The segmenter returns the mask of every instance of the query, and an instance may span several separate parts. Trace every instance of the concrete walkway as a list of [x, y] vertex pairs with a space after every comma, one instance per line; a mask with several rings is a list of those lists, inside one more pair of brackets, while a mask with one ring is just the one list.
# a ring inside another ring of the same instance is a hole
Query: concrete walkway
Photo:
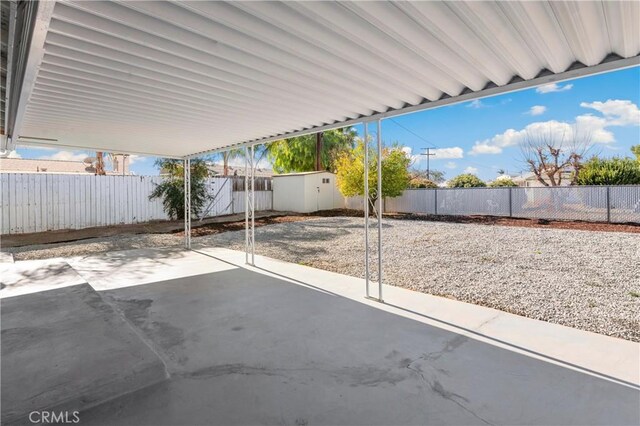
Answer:
[[[495, 310], [388, 286], [383, 287], [385, 304], [363, 299], [364, 282], [355, 278], [256, 256], [256, 267], [244, 267], [244, 253], [204, 247], [197, 251], [165, 250], [133, 250], [65, 260], [97, 293], [103, 302], [123, 318], [140, 339], [164, 364], [170, 378], [103, 403], [97, 399], [81, 407], [81, 424], [555, 424], [638, 424], [640, 420], [640, 344], [511, 315]], [[23, 342], [12, 340], [8, 348], [5, 339], [5, 303], [17, 306], [27, 297], [42, 294], [42, 281], [31, 295], [27, 278], [16, 272], [3, 291], [3, 413], [16, 404], [5, 399], [5, 373], [18, 378], [47, 362], [47, 357], [33, 358], [27, 364], [5, 372], [5, 352], [14, 353]], [[67, 344], [54, 346], [75, 356], [83, 350], [77, 333], [66, 333]], [[118, 372], [128, 377], [136, 371], [134, 364], [116, 354], [113, 361], [120, 364]], [[73, 390], [80, 379], [61, 370], [55, 378]], [[76, 322], [72, 330], [90, 332], [96, 324]], [[74, 291], [81, 285], [70, 279], [68, 288], [56, 283], [56, 291]], [[25, 387], [34, 394], [41, 392], [42, 382], [35, 380]], [[20, 281], [21, 295], [6, 294]], [[37, 265], [31, 265], [30, 276], [40, 276]]]

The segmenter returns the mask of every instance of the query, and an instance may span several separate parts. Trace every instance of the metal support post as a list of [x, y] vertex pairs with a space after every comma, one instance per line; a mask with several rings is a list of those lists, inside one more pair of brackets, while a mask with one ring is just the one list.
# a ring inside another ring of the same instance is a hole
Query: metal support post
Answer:
[[[364, 207], [365, 229], [365, 282], [366, 286], [365, 297], [371, 299], [382, 302], [382, 219], [383, 209], [382, 186], [382, 150], [381, 121], [377, 120], [376, 176], [376, 186], [371, 189], [369, 184], [370, 150], [368, 123], [364, 123]], [[371, 273], [370, 269], [371, 261], [370, 240], [369, 236], [370, 228], [370, 208], [373, 207], [373, 212], [377, 221], [377, 247], [378, 255], [377, 259], [378, 273], [378, 293], [376, 298], [370, 294], [370, 287]], [[372, 199], [376, 200], [375, 204], [372, 204]]]
[[184, 177], [184, 210], [185, 248], [191, 249], [191, 174], [190, 159], [186, 159], [183, 161]]
[[363, 200], [364, 204], [363, 208], [364, 210], [365, 232], [365, 269], [366, 297], [369, 298], [369, 255], [369, 184], [368, 179], [369, 165], [368, 150], [369, 146], [368, 139], [368, 123], [364, 123], [364, 193]]
[[438, 190], [436, 187], [434, 190], [434, 215], [438, 215], [438, 197], [437, 199]]
[[254, 265], [255, 251], [254, 253], [255, 239], [255, 215], [254, 204], [255, 200], [254, 183], [254, 173], [255, 169], [254, 164], [254, 146], [249, 147], [245, 147], [245, 258], [246, 264]]
[[509, 192], [508, 194], [509, 208], [509, 217], [513, 217], [513, 209], [512, 194], [513, 188], [511, 187], [508, 188]]
[[610, 194], [610, 186], [607, 186], [606, 189], [606, 195], [607, 215], [607, 222], [610, 223], [611, 223], [611, 213]]
[[377, 121], [377, 197], [378, 206], [377, 210], [378, 230], [378, 301], [383, 302], [382, 291], [382, 284], [383, 274], [382, 263], [383, 259], [382, 252], [382, 228], [383, 208], [382, 185], [382, 139], [381, 132], [382, 130], [380, 118]]

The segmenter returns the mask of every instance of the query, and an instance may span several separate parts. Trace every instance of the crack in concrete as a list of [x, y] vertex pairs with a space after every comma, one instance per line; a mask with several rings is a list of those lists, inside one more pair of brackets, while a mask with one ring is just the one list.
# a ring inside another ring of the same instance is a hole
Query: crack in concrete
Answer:
[[445, 342], [445, 346], [441, 350], [427, 353], [420, 358], [426, 361], [434, 361], [438, 359], [445, 354], [453, 351], [461, 346], [469, 340], [469, 337], [459, 334]]
[[417, 374], [428, 387], [437, 395], [444, 399], [452, 402], [485, 424], [494, 426], [493, 424], [476, 413], [465, 405], [471, 402], [465, 397], [445, 389], [441, 383], [437, 378], [437, 373], [438, 369], [428, 364], [425, 365], [432, 370], [431, 376], [428, 380], [420, 366], [413, 366], [413, 364], [421, 360], [426, 362], [435, 360], [444, 354], [454, 350], [468, 340], [466, 337], [459, 335], [448, 341], [442, 350], [421, 356], [414, 360], [407, 359], [402, 361], [406, 363], [405, 368]]
[[498, 313], [493, 316], [482, 322], [476, 329], [476, 330], [480, 330], [481, 329], [489, 323], [501, 316], [501, 313]]
[[375, 387], [381, 384], [387, 384], [394, 385], [408, 378], [401, 374], [395, 374], [389, 369], [381, 369], [374, 366], [354, 367], [344, 367], [337, 369], [325, 369], [313, 367], [299, 368], [272, 368], [264, 366], [252, 366], [240, 363], [234, 364], [226, 364], [218, 365], [202, 368], [192, 372], [175, 373], [173, 376], [184, 378], [205, 379], [234, 374], [252, 376], [258, 375], [267, 376], [276, 376], [289, 378], [293, 378], [290, 373], [301, 372], [312, 372], [325, 374], [340, 382], [346, 378], [347, 383], [353, 387], [358, 386]]

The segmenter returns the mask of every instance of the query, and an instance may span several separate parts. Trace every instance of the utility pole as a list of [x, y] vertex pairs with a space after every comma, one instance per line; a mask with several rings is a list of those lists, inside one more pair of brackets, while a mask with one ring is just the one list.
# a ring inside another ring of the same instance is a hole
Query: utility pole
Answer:
[[435, 148], [423, 148], [423, 150], [426, 150], [426, 153], [422, 153], [419, 155], [425, 155], [427, 158], [427, 179], [431, 180], [430, 179], [430, 156], [434, 156], [437, 154], [433, 153], [432, 153], [429, 151]]

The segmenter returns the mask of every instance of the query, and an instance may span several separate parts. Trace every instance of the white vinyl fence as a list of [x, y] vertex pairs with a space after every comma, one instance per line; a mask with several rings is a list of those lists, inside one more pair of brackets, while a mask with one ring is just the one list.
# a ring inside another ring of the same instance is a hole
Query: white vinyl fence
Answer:
[[8, 173], [0, 175], [2, 208], [2, 234], [14, 234], [66, 229], [80, 229], [90, 227], [137, 223], [168, 218], [163, 210], [161, 200], [148, 201], [148, 196], [156, 185], [162, 181], [160, 177], [142, 176], [108, 176], [48, 174], [40, 173], [18, 174]]
[[[268, 210], [272, 210], [273, 192], [271, 191], [257, 191], [257, 189], [254, 193], [254, 210], [257, 211]], [[245, 211], [245, 191], [234, 191], [233, 194], [233, 209], [234, 213], [240, 213]]]
[[640, 223], [640, 186], [566, 186], [568, 187], [498, 188], [465, 188], [419, 189], [406, 190], [401, 197], [385, 199], [385, 212], [449, 215], [485, 215], [530, 218], [572, 220], [596, 221], [620, 223], [632, 222]]
[[[72, 175], [37, 173], [1, 173], [0, 178], [1, 203], [0, 208], [1, 226], [0, 233], [4, 235], [58, 230], [141, 223], [157, 220], [168, 220], [160, 199], [149, 200], [149, 196], [157, 184], [161, 183], [163, 178], [159, 176], [114, 176]], [[209, 217], [244, 212], [244, 191], [234, 191], [229, 178], [212, 178], [207, 181], [207, 192], [209, 200], [204, 205], [202, 215]], [[272, 191], [255, 191], [256, 210], [267, 210], [272, 208]]]

